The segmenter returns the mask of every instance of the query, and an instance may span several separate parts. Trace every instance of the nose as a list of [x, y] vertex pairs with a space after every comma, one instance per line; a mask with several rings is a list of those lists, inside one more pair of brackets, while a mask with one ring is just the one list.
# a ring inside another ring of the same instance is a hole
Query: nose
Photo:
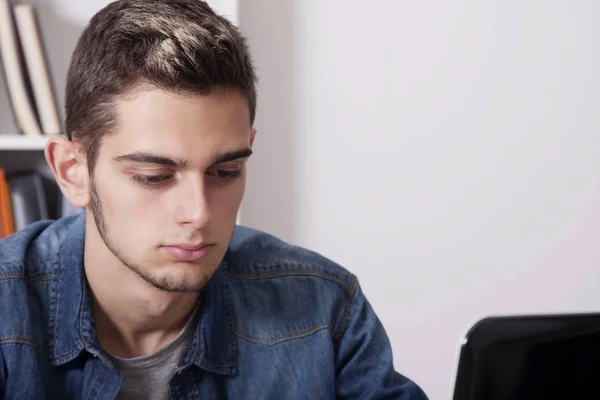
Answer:
[[211, 213], [208, 195], [206, 188], [204, 177], [202, 175], [194, 174], [182, 178], [179, 184], [180, 188], [175, 195], [175, 199], [176, 207], [175, 216], [177, 223], [190, 226], [195, 229], [205, 228], [208, 224], [211, 217]]

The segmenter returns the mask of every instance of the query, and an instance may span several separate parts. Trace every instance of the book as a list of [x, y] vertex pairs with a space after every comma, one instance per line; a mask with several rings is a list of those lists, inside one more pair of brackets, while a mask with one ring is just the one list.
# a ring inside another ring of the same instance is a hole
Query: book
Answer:
[[5, 79], [5, 75], [1, 61], [0, 64], [0, 135], [7, 134], [11, 134], [13, 135], [18, 134], [19, 130], [14, 116], [14, 112], [12, 108], [11, 102], [9, 100], [9, 96], [7, 84]]
[[26, 63], [29, 78], [31, 81], [34, 97], [41, 123], [42, 132], [45, 134], [60, 134], [62, 130], [60, 125], [58, 111], [55, 97], [53, 91], [42, 43], [39, 33], [39, 26], [36, 17], [35, 11], [32, 5], [24, 4], [18, 4], [13, 6], [15, 21]]
[[15, 232], [14, 225], [11, 200], [9, 187], [5, 171], [4, 169], [0, 168], [0, 216], [1, 232], [0, 239], [7, 237]]
[[36, 114], [28, 96], [27, 88], [22, 67], [20, 53], [10, 5], [7, 0], [0, 0], [0, 53], [5, 73], [11, 101], [18, 127], [21, 132], [26, 135], [41, 135], [42, 133], [40, 126], [37, 120]]
[[28, 225], [36, 221], [48, 219], [48, 211], [42, 178], [37, 172], [22, 172], [10, 176], [9, 180], [15, 228], [14, 226], [15, 231], [19, 231]]

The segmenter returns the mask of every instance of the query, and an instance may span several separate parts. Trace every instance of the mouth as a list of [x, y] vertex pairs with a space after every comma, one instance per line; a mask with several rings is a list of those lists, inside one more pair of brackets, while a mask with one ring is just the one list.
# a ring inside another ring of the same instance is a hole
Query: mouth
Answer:
[[162, 247], [170, 256], [178, 260], [183, 261], [197, 261], [209, 255], [213, 248], [214, 248], [214, 244], [206, 244], [201, 244], [196, 245], [192, 244], [184, 244], [166, 245]]

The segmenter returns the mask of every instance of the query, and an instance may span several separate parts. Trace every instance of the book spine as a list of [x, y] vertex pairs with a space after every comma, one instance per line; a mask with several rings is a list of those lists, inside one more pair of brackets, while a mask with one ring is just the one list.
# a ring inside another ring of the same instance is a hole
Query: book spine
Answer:
[[2, 56], [2, 60], [7, 79], [7, 83], [16, 118], [19, 126], [23, 133], [27, 135], [41, 135], [42, 133], [33, 109], [32, 105], [29, 101], [19, 59], [18, 43], [17, 42], [11, 10], [8, 0], [0, 0], [0, 52]]
[[7, 237], [15, 232], [14, 222], [12, 209], [12, 205], [9, 186], [7, 180], [5, 171], [0, 167], [0, 212], [1, 234], [0, 238], [4, 238]]
[[[16, 119], [16, 113], [14, 109], [13, 103], [10, 99], [7, 83], [7, 77], [1, 61], [0, 62], [0, 115], [3, 115], [0, 119], [0, 137], [5, 134], [10, 134], [14, 135], [22, 131], [18, 126], [18, 122]], [[0, 54], [0, 61], [1, 59], [1, 52]]]
[[61, 134], [61, 128], [57, 108], [48, 71], [47, 65], [39, 32], [35, 11], [31, 5], [21, 4], [13, 6], [16, 24], [20, 39], [33, 89], [34, 96], [40, 117], [42, 128], [44, 134]]

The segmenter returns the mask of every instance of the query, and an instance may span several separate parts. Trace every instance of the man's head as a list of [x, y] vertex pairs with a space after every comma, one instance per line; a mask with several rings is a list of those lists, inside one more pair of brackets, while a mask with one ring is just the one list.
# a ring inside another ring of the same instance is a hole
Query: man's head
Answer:
[[[77, 44], [68, 73], [66, 99], [66, 132], [71, 142], [60, 138], [52, 139], [46, 149], [46, 156], [65, 195], [76, 205], [87, 207], [86, 249], [105, 260], [121, 262], [154, 286], [168, 291], [192, 291], [201, 289], [217, 267], [228, 246], [245, 186], [245, 161], [249, 155], [255, 132], [252, 128], [256, 106], [255, 75], [244, 38], [227, 20], [215, 14], [204, 2], [197, 0], [121, 0], [109, 5], [94, 16]], [[188, 248], [206, 244], [211, 245], [196, 251]]]

